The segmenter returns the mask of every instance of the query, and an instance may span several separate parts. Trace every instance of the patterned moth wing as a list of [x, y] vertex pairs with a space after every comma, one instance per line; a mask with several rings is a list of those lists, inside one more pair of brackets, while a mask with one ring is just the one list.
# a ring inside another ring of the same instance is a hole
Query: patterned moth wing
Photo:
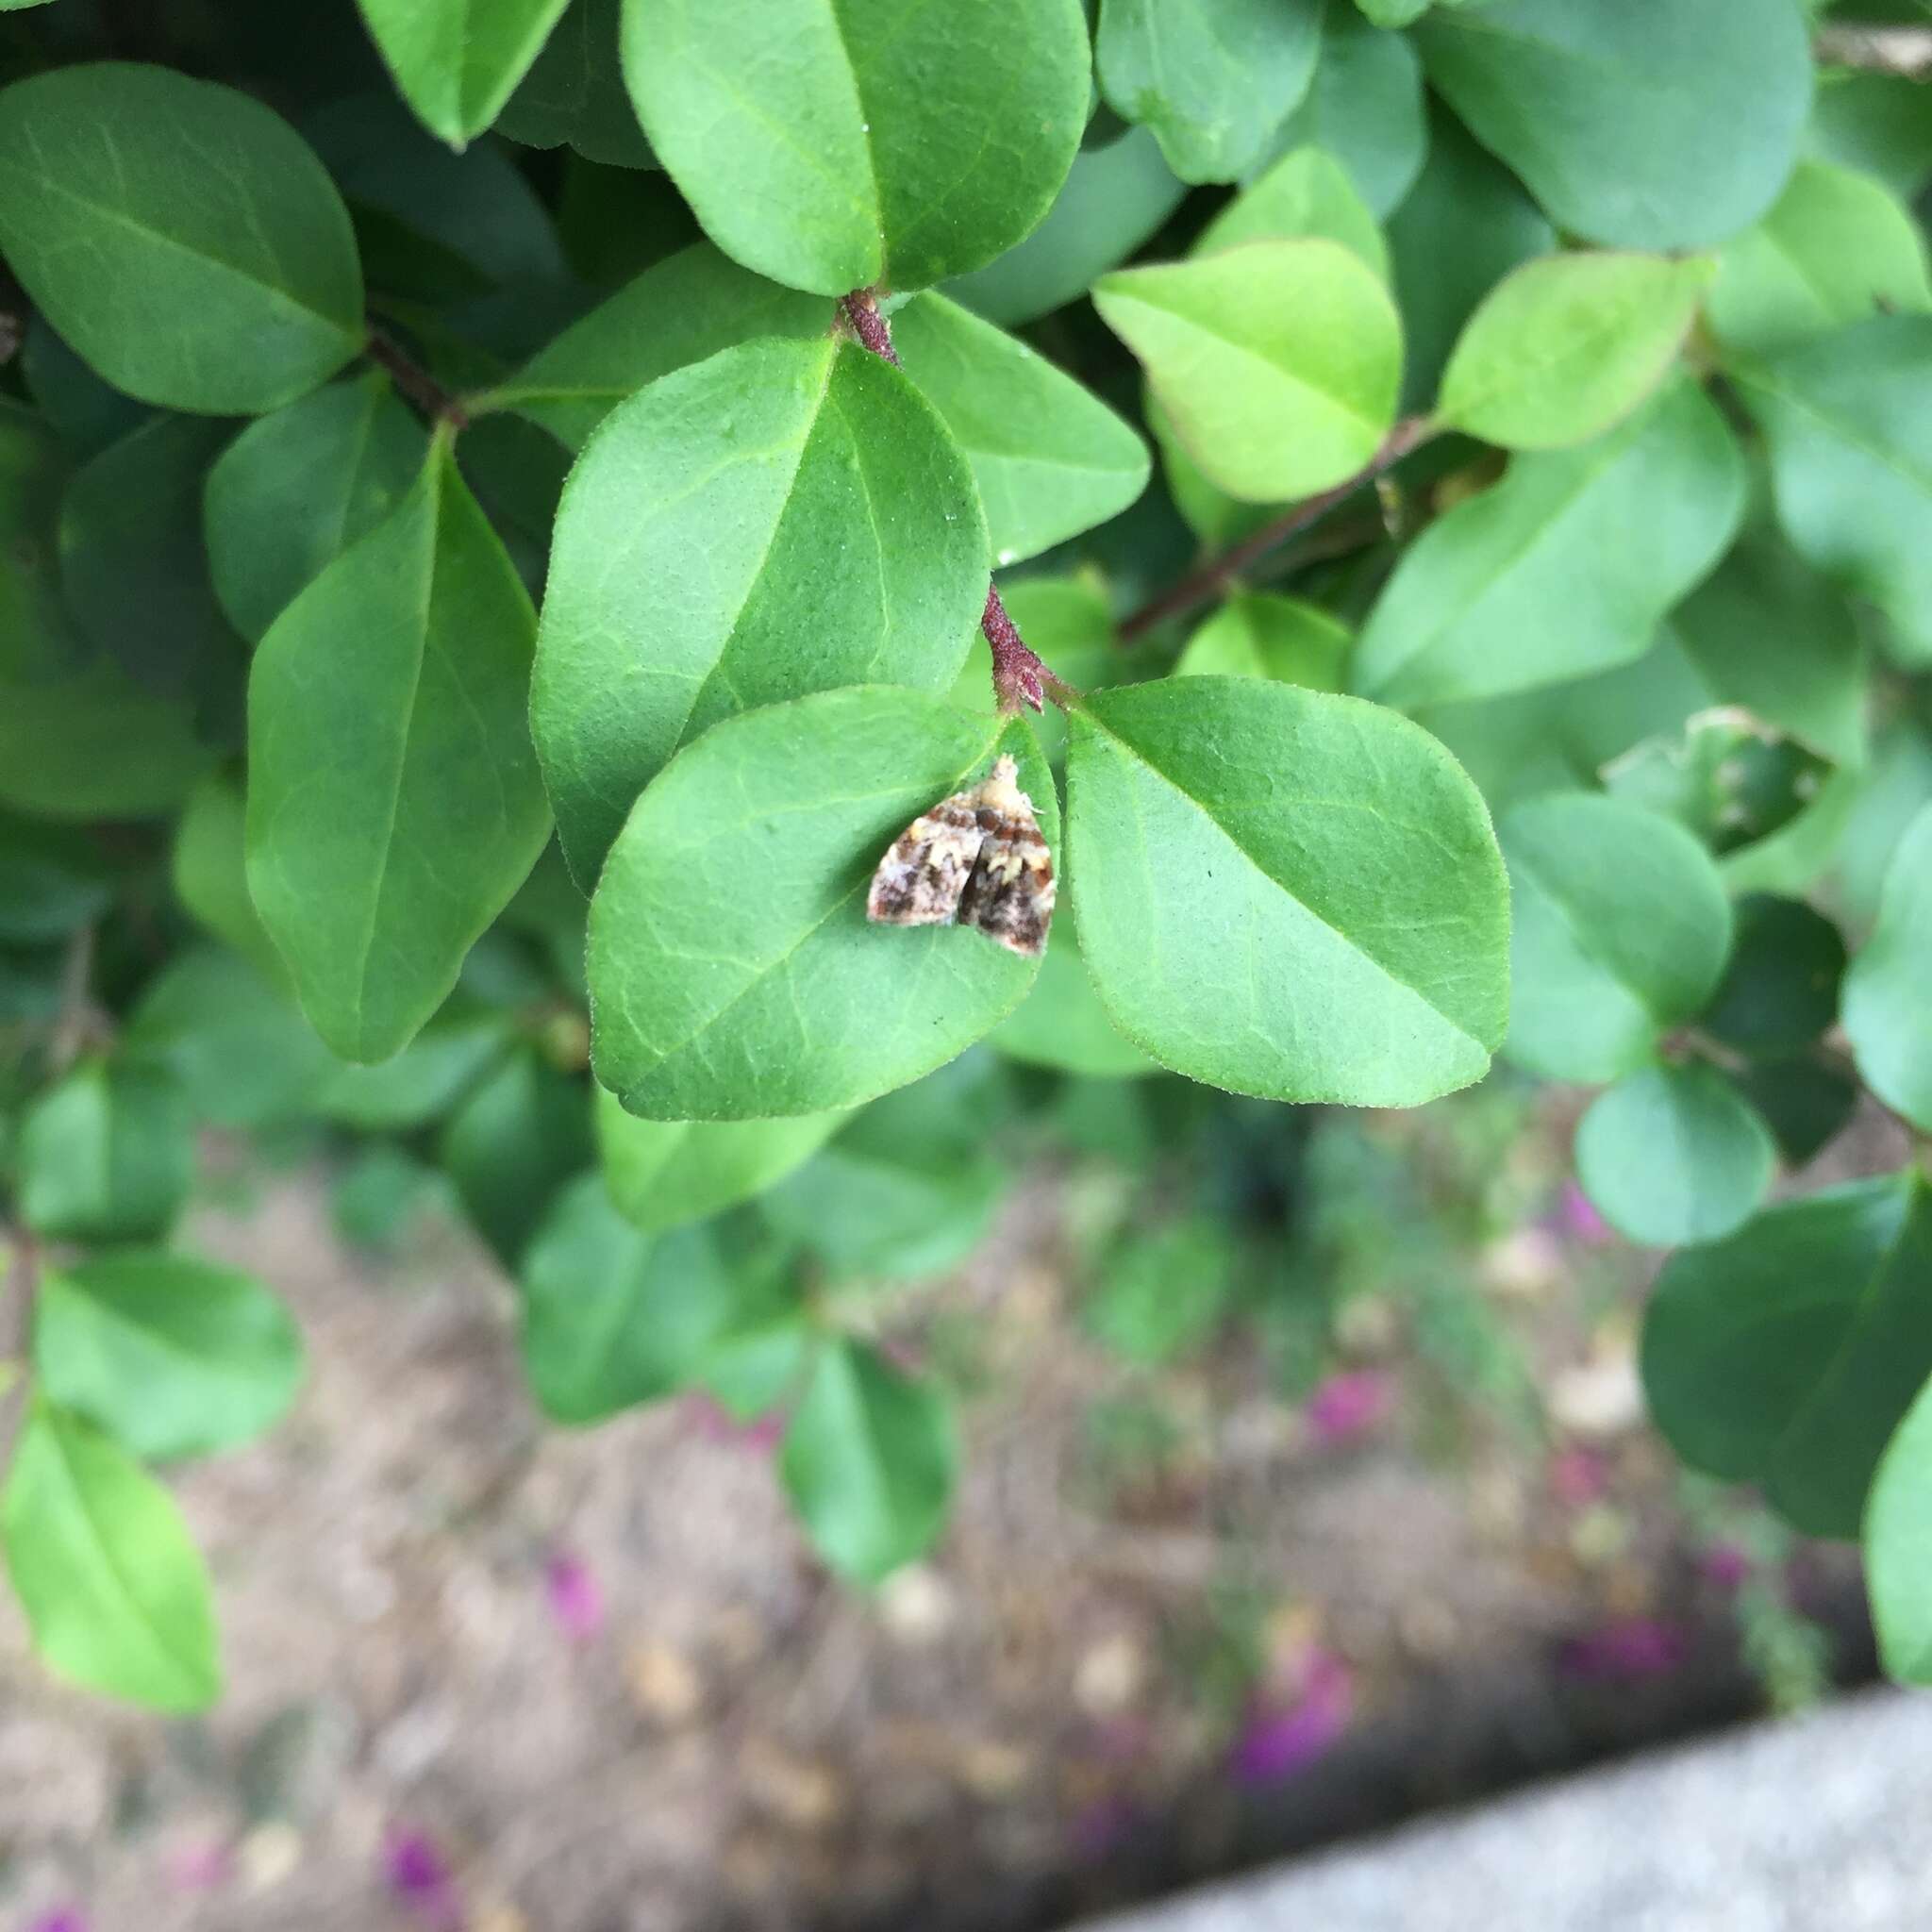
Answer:
[[955, 923], [958, 917], [961, 897], [985, 837], [978, 810], [979, 787], [946, 797], [914, 820], [885, 853], [874, 871], [868, 895], [867, 917], [873, 923], [916, 925]]
[[958, 906], [958, 917], [1016, 954], [1034, 958], [1043, 952], [1056, 901], [1057, 886], [1050, 852], [1039, 828], [1028, 796], [1017, 787], [1017, 768], [1011, 757], [1002, 756], [977, 792], [977, 821], [984, 836]]

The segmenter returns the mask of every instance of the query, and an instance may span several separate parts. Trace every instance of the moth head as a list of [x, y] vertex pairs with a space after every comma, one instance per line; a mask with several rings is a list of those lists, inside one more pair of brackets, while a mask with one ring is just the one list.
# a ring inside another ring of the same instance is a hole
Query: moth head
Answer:
[[1029, 796], [1019, 789], [1017, 782], [1017, 763], [1011, 755], [1002, 754], [996, 760], [990, 774], [979, 790], [980, 804], [1004, 816], [1017, 818], [1032, 816], [1032, 808]]

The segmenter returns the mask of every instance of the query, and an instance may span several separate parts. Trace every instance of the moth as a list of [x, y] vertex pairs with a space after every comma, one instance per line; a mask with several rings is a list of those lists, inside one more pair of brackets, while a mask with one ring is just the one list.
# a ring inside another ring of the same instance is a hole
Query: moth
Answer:
[[1018, 786], [1015, 759], [1003, 754], [979, 786], [946, 796], [914, 820], [885, 852], [873, 874], [866, 913], [873, 923], [914, 925], [959, 924], [973, 926], [1017, 955], [1038, 957], [1045, 945], [1058, 891], [1051, 856], [1036, 821], [1030, 799]]

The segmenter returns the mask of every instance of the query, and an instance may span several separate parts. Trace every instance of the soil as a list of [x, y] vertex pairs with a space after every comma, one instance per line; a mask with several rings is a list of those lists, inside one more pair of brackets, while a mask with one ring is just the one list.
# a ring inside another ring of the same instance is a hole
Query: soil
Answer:
[[[972, 1265], [891, 1318], [935, 1361], [969, 1331], [966, 1477], [955, 1523], [933, 1557], [870, 1598], [830, 1585], [800, 1541], [774, 1476], [768, 1439], [686, 1400], [575, 1435], [540, 1425], [520, 1379], [508, 1286], [448, 1228], [379, 1261], [342, 1247], [312, 1175], [281, 1180], [244, 1216], [200, 1213], [191, 1239], [276, 1283], [307, 1330], [313, 1373], [293, 1419], [258, 1447], [182, 1473], [177, 1490], [215, 1574], [229, 1690], [209, 1721], [169, 1724], [59, 1689], [29, 1661], [12, 1607], [0, 1607], [0, 1923], [21, 1925], [70, 1901], [92, 1932], [380, 1932], [425, 1924], [477, 1932], [1018, 1932], [1755, 1708], [1762, 1695], [1740, 1663], [1729, 1587], [1701, 1568], [1672, 1460], [1641, 1423], [1628, 1351], [1641, 1261], [1534, 1231], [1481, 1258], [1485, 1298], [1532, 1359], [1547, 1433], [1531, 1442], [1458, 1404], [1399, 1332], [1351, 1340], [1403, 1392], [1392, 1413], [1338, 1442], [1274, 1398], [1239, 1334], [1200, 1362], [1153, 1374], [1121, 1366], [1074, 1322], [1056, 1187], [1028, 1182]], [[1243, 1705], [1292, 1681], [1312, 1656], [1336, 1660], [1349, 1689], [1340, 1734], [1312, 1767], [1269, 1783], [1229, 1770]], [[1840, 1629], [1839, 1670], [1871, 1669], [1846, 1560], [1809, 1555], [1807, 1600]], [[1159, 1420], [1158, 1457], [1097, 1453], [1096, 1415]], [[602, 1598], [560, 1621], [549, 1568], [567, 1557]], [[414, 1901], [397, 1895], [395, 1833], [417, 1833]], [[1666, 1642], [1591, 1648], [1604, 1630], [1671, 1633]]]

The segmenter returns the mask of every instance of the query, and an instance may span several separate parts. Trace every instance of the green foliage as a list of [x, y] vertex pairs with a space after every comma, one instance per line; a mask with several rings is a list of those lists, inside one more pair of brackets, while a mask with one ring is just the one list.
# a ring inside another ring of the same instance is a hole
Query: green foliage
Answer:
[[[136, 65], [116, 10], [59, 0], [8, 13], [0, 95], [0, 1215], [28, 1387], [0, 1524], [36, 1647], [76, 1683], [178, 1710], [217, 1688], [208, 1581], [147, 1462], [224, 1449], [274, 1424], [296, 1391], [301, 1342], [271, 1289], [173, 1247], [203, 1124], [326, 1157], [351, 1235], [391, 1242], [429, 1200], [467, 1223], [517, 1282], [532, 1397], [570, 1424], [697, 1389], [741, 1417], [787, 1412], [781, 1472], [806, 1533], [841, 1574], [867, 1582], [934, 1545], [956, 1478], [953, 1395], [883, 1349], [882, 1295], [966, 1257], [1026, 1164], [1128, 1163], [1074, 1204], [1089, 1327], [1132, 1361], [1160, 1362], [1250, 1317], [1287, 1387], [1315, 1372], [1307, 1307], [1261, 1291], [1336, 1274], [1346, 1229], [1404, 1289], [1423, 1352], [1527, 1428], [1528, 1374], [1459, 1272], [1383, 1226], [1424, 1192], [1391, 1144], [1294, 1105], [1412, 1107], [1514, 1064], [1587, 1086], [1575, 1160], [1591, 1198], [1635, 1241], [1675, 1245], [1646, 1322], [1643, 1368], [1658, 1421], [1689, 1462], [1762, 1491], [1801, 1530], [1867, 1537], [1888, 1662], [1922, 1677], [1928, 1217], [1917, 1167], [1807, 1195], [1795, 1170], [1878, 1104], [1931, 1135], [1932, 287], [1916, 203], [1932, 175], [1923, 87], [1811, 64], [1791, 0], [907, 0], [884, 12], [851, 0], [362, 0], [282, 15], [225, 1], [142, 17]], [[870, 924], [868, 882], [891, 841], [1012, 755], [1063, 902], [1042, 958], [960, 925]]]

